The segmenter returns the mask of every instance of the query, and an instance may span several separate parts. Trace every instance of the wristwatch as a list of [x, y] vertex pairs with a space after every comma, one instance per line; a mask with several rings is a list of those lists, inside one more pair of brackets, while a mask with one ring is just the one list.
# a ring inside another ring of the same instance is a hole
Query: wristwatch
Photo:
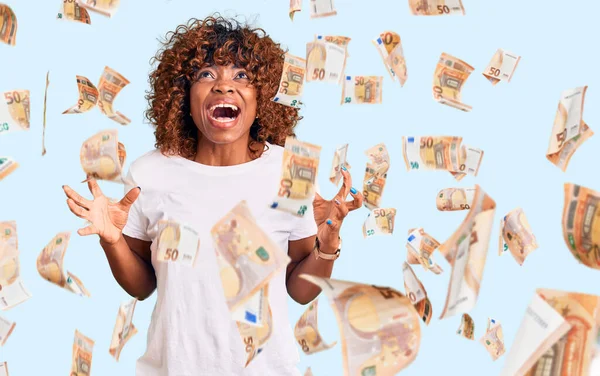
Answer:
[[319, 259], [320, 258], [326, 260], [330, 260], [332, 261], [337, 259], [340, 255], [342, 243], [341, 238], [339, 238], [339, 244], [337, 249], [335, 253], [331, 254], [322, 252], [320, 249], [320, 243], [318, 237], [316, 237], [315, 244], [313, 250], [314, 256], [315, 254], [315, 259]]

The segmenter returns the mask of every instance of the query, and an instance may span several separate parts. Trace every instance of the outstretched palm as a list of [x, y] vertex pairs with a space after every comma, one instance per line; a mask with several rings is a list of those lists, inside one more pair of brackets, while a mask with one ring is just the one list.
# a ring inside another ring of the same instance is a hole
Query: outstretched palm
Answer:
[[93, 196], [93, 200], [89, 200], [84, 198], [68, 186], [62, 186], [68, 198], [67, 203], [72, 213], [81, 218], [86, 219], [90, 223], [88, 226], [77, 231], [79, 235], [84, 236], [94, 234], [98, 234], [103, 241], [112, 244], [117, 242], [121, 235], [122, 229], [126, 226], [129, 211], [132, 205], [140, 194], [140, 187], [132, 189], [118, 202], [112, 202], [103, 194], [95, 179], [89, 179], [88, 186]]

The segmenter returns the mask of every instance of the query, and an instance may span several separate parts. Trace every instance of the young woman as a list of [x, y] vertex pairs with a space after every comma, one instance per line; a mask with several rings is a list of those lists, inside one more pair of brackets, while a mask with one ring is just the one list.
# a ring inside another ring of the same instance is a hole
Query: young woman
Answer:
[[[131, 295], [143, 301], [157, 289], [157, 300], [148, 334], [147, 351], [137, 362], [137, 376], [238, 376], [242, 375], [273, 376], [299, 375], [296, 365], [299, 360], [298, 351], [288, 318], [287, 293], [300, 304], [309, 303], [321, 290], [298, 276], [303, 273], [329, 277], [341, 246], [340, 227], [347, 213], [362, 206], [363, 196], [351, 186], [351, 176], [342, 170], [343, 184], [337, 195], [329, 201], [316, 194], [312, 206], [303, 218], [269, 208], [279, 189], [285, 138], [291, 135], [300, 117], [297, 110], [271, 101], [278, 89], [283, 67], [284, 50], [260, 29], [255, 29], [221, 17], [209, 17], [203, 20], [192, 20], [167, 35], [167, 40], [155, 59], [160, 63], [150, 76], [151, 90], [147, 96], [150, 106], [146, 116], [155, 127], [156, 149], [147, 153], [131, 164], [128, 179], [138, 187], [126, 186], [124, 199], [117, 203], [109, 202], [93, 179], [88, 184], [94, 199], [83, 198], [68, 186], [64, 187], [69, 208], [77, 216], [88, 220], [92, 224], [78, 231], [80, 235], [98, 234], [115, 279]], [[243, 199], [259, 225], [291, 258], [288, 268], [272, 279], [269, 286], [269, 300], [273, 318], [273, 333], [261, 354], [245, 368], [246, 353], [240, 335], [227, 307], [210, 231], [213, 225]], [[200, 249], [194, 267], [156, 261], [157, 223], [160, 219], [174, 219], [194, 227], [200, 235]]]

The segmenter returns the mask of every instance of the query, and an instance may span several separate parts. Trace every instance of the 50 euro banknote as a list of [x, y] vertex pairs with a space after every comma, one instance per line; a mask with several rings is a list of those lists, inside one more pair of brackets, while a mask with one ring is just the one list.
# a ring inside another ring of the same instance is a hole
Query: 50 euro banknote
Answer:
[[483, 74], [494, 86], [501, 81], [510, 82], [519, 62], [521, 57], [515, 54], [502, 49], [498, 49]]
[[286, 53], [284, 59], [284, 64], [278, 90], [272, 101], [291, 107], [300, 108], [303, 90], [303, 86], [306, 73], [306, 60], [296, 56]]
[[14, 46], [16, 45], [16, 38], [18, 26], [17, 18], [14, 12], [8, 5], [4, 4], [0, 4], [0, 41], [9, 45]]
[[392, 79], [393, 80], [398, 80], [401, 86], [404, 86], [407, 79], [407, 70], [400, 36], [398, 33], [391, 31], [385, 31], [379, 35], [379, 37], [372, 41], [380, 54], [386, 68]]
[[16, 170], [19, 166], [19, 165], [20, 164], [10, 157], [0, 157], [0, 181]]
[[465, 15], [465, 10], [461, 0], [409, 0], [409, 6], [412, 14], [415, 15], [435, 16], [446, 15]]
[[564, 186], [565, 199], [562, 220], [563, 236], [568, 247], [574, 257], [581, 263], [593, 269], [600, 269], [600, 192], [578, 185], [567, 182]]
[[318, 298], [309, 305], [296, 324], [294, 329], [294, 333], [296, 340], [306, 355], [311, 354], [329, 349], [336, 345], [336, 341], [330, 344], [325, 343], [318, 329]]
[[200, 246], [200, 237], [196, 230], [190, 226], [174, 220], [160, 220], [158, 223], [158, 229], [157, 260], [163, 262], [177, 263], [193, 267], [195, 263]]
[[137, 299], [133, 299], [120, 305], [115, 326], [113, 332], [109, 349], [109, 354], [114, 357], [116, 361], [118, 361], [122, 350], [125, 345], [138, 331], [132, 322]]
[[363, 188], [364, 206], [371, 210], [379, 207], [386, 183], [387, 179], [387, 173], [390, 167], [390, 157], [387, 148], [383, 142], [372, 147], [365, 151], [365, 155], [369, 158], [369, 162], [367, 163], [363, 180]]
[[314, 41], [307, 43], [306, 48], [306, 68], [307, 72], [306, 79], [307, 82], [316, 81], [337, 83], [340, 84], [343, 78], [348, 55], [347, 48], [350, 38], [339, 36], [330, 36], [316, 35]]
[[383, 77], [379, 76], [346, 76], [343, 81], [342, 96], [341, 104], [377, 104], [382, 102], [382, 89]]
[[87, 337], [77, 330], [76, 329], [74, 338], [71, 371], [70, 376], [88, 376], [91, 374], [92, 354], [95, 341]]
[[0, 135], [7, 134], [15, 131], [26, 130], [30, 130], [30, 95], [29, 90], [15, 90], [3, 93], [3, 98], [0, 102]]
[[31, 293], [25, 288], [21, 278], [17, 230], [17, 226], [16, 221], [4, 221], [0, 223], [0, 310], [7, 310], [27, 300], [31, 297]]
[[115, 129], [101, 131], [84, 141], [80, 150], [80, 159], [81, 165], [86, 175], [86, 181], [92, 178], [99, 180], [111, 181], [121, 183], [125, 183], [123, 176], [123, 168], [126, 158], [126, 152], [125, 147], [122, 143], [118, 141], [118, 131]]
[[433, 84], [432, 86], [434, 99], [440, 103], [447, 105], [466, 112], [472, 111], [472, 107], [462, 102], [462, 97], [461, 90], [472, 72], [475, 68], [463, 61], [446, 53], [442, 53], [435, 70]]

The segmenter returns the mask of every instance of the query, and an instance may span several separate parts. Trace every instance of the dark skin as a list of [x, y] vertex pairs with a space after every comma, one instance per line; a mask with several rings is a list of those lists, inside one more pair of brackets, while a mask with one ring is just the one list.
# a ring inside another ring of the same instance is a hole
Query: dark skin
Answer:
[[[260, 144], [250, 138], [250, 128], [257, 115], [257, 93], [243, 69], [230, 65], [207, 67], [201, 70], [199, 80], [193, 84], [190, 91], [191, 115], [201, 135], [198, 142], [197, 152], [193, 160], [202, 164], [216, 166], [229, 166], [248, 162], [257, 157], [247, 146], [255, 144], [252, 150], [263, 150]], [[126, 292], [140, 300], [144, 300], [152, 294], [157, 285], [155, 273], [151, 263], [151, 242], [138, 239], [122, 234], [122, 230], [127, 222], [129, 210], [141, 192], [140, 187], [133, 188], [118, 202], [110, 202], [102, 193], [96, 181], [92, 179], [87, 182], [94, 199], [88, 200], [67, 186], [63, 186], [69, 208], [76, 216], [87, 220], [92, 224], [79, 230], [78, 234], [82, 236], [98, 234], [114, 277]], [[308, 304], [322, 291], [319, 287], [299, 277], [303, 273], [329, 278], [335, 261], [314, 258], [313, 252], [316, 236], [319, 238], [321, 253], [334, 254], [339, 246], [339, 233], [342, 222], [349, 212], [362, 206], [363, 196], [359, 191], [351, 191], [351, 176], [344, 167], [341, 171], [344, 183], [333, 200], [325, 200], [317, 192], [313, 201], [314, 219], [318, 227], [317, 235], [289, 242], [288, 253], [291, 260], [286, 273], [286, 285], [289, 295], [299, 304]], [[237, 108], [236, 118], [232, 120], [214, 109], [225, 104]], [[345, 201], [348, 195], [352, 196], [351, 200]]]

